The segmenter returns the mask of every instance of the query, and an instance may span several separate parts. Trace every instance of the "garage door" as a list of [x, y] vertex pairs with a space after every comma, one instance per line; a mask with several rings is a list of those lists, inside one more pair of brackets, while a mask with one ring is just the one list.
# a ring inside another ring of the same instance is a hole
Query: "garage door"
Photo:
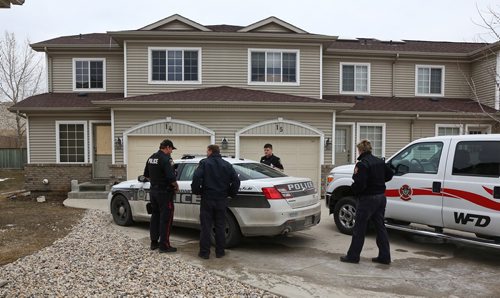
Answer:
[[319, 191], [318, 185], [320, 173], [320, 158], [319, 154], [320, 150], [320, 137], [261, 137], [240, 136], [240, 157], [259, 161], [263, 154], [263, 145], [270, 142], [273, 146], [273, 153], [281, 158], [286, 174], [290, 176], [303, 177], [310, 177]]
[[[151, 154], [157, 151], [161, 142], [166, 137], [162, 136], [128, 136], [128, 156], [127, 175], [128, 179], [134, 179], [143, 174], [146, 160]], [[206, 148], [210, 143], [210, 136], [173, 136], [169, 138], [177, 149], [173, 151], [172, 158], [174, 159], [180, 159], [183, 154], [206, 154]]]

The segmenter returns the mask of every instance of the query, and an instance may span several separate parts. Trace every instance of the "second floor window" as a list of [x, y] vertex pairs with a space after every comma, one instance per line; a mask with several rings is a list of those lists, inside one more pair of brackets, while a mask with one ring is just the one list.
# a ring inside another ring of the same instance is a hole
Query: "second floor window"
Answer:
[[166, 83], [170, 82], [175, 83], [200, 83], [200, 49], [166, 49], [150, 49], [150, 82], [161, 83]]
[[249, 83], [269, 83], [288, 84], [288, 83], [296, 85], [299, 81], [298, 74], [298, 51], [294, 50], [249, 50], [250, 55], [249, 76]]
[[343, 93], [366, 94], [370, 94], [370, 64], [366, 63], [341, 63], [341, 77], [340, 92]]
[[82, 59], [77, 58], [73, 60], [74, 78], [74, 90], [105, 90], [105, 59], [100, 58]]
[[429, 96], [429, 95], [444, 96], [444, 66], [434, 66], [416, 65], [416, 95]]

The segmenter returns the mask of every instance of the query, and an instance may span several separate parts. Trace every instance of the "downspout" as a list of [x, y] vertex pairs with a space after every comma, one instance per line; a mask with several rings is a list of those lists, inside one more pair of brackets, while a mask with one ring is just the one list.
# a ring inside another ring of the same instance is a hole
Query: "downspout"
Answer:
[[392, 64], [392, 97], [395, 97], [395, 86], [396, 68], [396, 62], [398, 61], [399, 57], [399, 53], [396, 53], [396, 56]]
[[[47, 77], [47, 92], [51, 92], [52, 90], [51, 78], [50, 77], [52, 72], [51, 69], [51, 64], [49, 64], [50, 62], [49, 55], [47, 47], [44, 47], [44, 50], [46, 58], [46, 65], [47, 69], [46, 73]], [[50, 71], [49, 69], [50, 66]]]

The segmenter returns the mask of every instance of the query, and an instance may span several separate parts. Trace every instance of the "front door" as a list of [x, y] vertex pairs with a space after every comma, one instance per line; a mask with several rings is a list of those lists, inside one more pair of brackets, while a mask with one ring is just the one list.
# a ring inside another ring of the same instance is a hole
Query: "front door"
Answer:
[[95, 124], [93, 127], [93, 178], [109, 178], [109, 167], [112, 161], [111, 130], [111, 126], [108, 124]]
[[352, 163], [352, 152], [351, 136], [352, 132], [351, 131], [351, 127], [349, 126], [338, 125], [335, 130], [335, 166], [338, 166]]

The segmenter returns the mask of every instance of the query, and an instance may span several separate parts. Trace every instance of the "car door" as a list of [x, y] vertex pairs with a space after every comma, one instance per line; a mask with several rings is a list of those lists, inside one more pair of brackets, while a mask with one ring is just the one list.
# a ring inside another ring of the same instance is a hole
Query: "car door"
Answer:
[[176, 195], [175, 206], [175, 214], [177, 214], [177, 210], [180, 210], [181, 214], [179, 214], [179, 217], [175, 217], [175, 221], [191, 224], [199, 224], [199, 215], [200, 201], [201, 197], [197, 195], [192, 194], [191, 187], [192, 179], [194, 172], [198, 166], [198, 163], [183, 163], [179, 168], [178, 179], [179, 191]]
[[500, 140], [465, 140], [455, 139], [451, 144], [453, 162], [448, 163], [443, 190], [443, 219], [445, 227], [485, 235], [500, 236]]
[[392, 219], [441, 227], [443, 226], [442, 217], [442, 197], [440, 193], [444, 177], [446, 162], [446, 154], [449, 144], [449, 140], [437, 141], [418, 142], [410, 145], [402, 150], [388, 161], [389, 165], [395, 172], [393, 179], [386, 183], [386, 195], [388, 200], [385, 217]]

